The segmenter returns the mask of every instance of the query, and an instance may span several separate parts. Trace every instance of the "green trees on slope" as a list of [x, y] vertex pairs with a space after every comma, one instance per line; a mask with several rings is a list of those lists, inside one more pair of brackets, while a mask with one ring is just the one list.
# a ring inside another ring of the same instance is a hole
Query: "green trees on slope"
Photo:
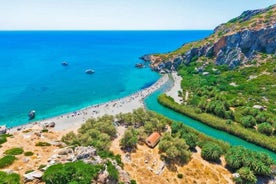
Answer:
[[176, 137], [173, 137], [169, 134], [167, 133], [163, 135], [159, 144], [159, 150], [163, 155], [166, 158], [170, 161], [182, 163], [185, 163], [190, 160], [191, 154], [189, 150], [188, 150], [189, 148], [184, 139]]
[[95, 178], [98, 174], [98, 173], [102, 168], [102, 166], [96, 165], [85, 164], [84, 162], [80, 161], [76, 162], [71, 162], [63, 164], [58, 164], [51, 166], [44, 172], [43, 177], [43, 181], [47, 184], [67, 184], [65, 183], [72, 184], [90, 184], [92, 179], [96, 179]]

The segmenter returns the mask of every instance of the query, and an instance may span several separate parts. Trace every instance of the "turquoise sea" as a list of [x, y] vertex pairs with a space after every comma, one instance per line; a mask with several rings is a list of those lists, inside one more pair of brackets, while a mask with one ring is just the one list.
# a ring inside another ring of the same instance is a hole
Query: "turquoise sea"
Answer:
[[[0, 125], [6, 124], [9, 127], [20, 125], [28, 122], [28, 112], [33, 109], [37, 111], [35, 120], [41, 119], [80, 109], [86, 106], [99, 103], [126, 96], [155, 82], [160, 77], [157, 73], [151, 72], [149, 68], [141, 69], [134, 68], [135, 63], [140, 62], [139, 57], [146, 53], [168, 52], [181, 46], [183, 43], [203, 38], [209, 35], [212, 31], [1, 31], [0, 37]], [[87, 75], [84, 71], [89, 68], [95, 70], [95, 74]], [[66, 60], [69, 64], [66, 68], [60, 64]]]

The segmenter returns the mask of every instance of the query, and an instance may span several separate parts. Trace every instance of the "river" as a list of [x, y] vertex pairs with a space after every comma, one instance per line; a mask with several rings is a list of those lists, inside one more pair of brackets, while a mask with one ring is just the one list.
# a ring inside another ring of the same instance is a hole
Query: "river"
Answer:
[[269, 150], [248, 142], [235, 136], [208, 126], [198, 121], [181, 114], [174, 111], [165, 107], [158, 103], [157, 99], [160, 94], [164, 93], [166, 89], [170, 88], [172, 84], [172, 81], [167, 82], [164, 86], [154, 93], [146, 98], [144, 102], [147, 109], [154, 111], [167, 117], [175, 121], [178, 121], [183, 123], [188, 126], [193, 128], [211, 137], [222, 140], [229, 143], [230, 145], [234, 145], [235, 146], [240, 145], [252, 150], [264, 152], [268, 154], [276, 161], [276, 153], [273, 152]]

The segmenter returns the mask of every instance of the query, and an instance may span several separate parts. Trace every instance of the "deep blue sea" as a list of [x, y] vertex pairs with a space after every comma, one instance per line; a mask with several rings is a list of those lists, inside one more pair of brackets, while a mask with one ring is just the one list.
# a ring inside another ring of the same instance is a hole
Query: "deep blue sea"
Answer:
[[[141, 69], [134, 68], [135, 63], [140, 62], [139, 57], [148, 53], [169, 52], [179, 47], [184, 43], [203, 38], [209, 35], [212, 31], [4, 31], [0, 33], [0, 125], [5, 124], [10, 127], [28, 123], [28, 112], [33, 109], [36, 110], [36, 117], [34, 121], [72, 111], [82, 108], [86, 106], [108, 101], [128, 95], [155, 82], [159, 77], [158, 73], [152, 72], [149, 68]], [[85, 70], [89, 68], [95, 70], [95, 74], [89, 75], [85, 74]], [[65, 61], [70, 64], [65, 67], [60, 64]]]

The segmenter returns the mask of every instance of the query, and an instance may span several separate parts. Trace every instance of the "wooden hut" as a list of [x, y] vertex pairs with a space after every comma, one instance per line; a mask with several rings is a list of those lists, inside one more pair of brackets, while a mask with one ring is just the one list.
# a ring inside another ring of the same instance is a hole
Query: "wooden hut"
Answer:
[[158, 132], [153, 132], [146, 140], [146, 144], [150, 147], [152, 148], [156, 146], [160, 140], [161, 136]]

